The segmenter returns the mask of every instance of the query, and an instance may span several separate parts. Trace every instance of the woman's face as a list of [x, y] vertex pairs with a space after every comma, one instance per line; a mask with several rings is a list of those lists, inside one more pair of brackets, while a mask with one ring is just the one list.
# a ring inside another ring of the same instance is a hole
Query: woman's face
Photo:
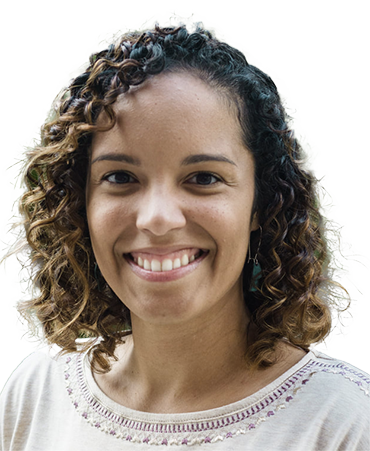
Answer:
[[[251, 218], [254, 195], [254, 166], [252, 156], [242, 143], [240, 127], [230, 104], [225, 99], [202, 81], [188, 74], [160, 74], [120, 97], [114, 106], [118, 121], [111, 131], [97, 133], [93, 138], [87, 190], [87, 216], [92, 245], [97, 262], [105, 279], [115, 293], [130, 310], [133, 319], [161, 323], [178, 323], [216, 314], [233, 305], [238, 308], [243, 304], [241, 274], [248, 248], [250, 231], [259, 228], [256, 219]], [[104, 123], [104, 115], [98, 119]]]

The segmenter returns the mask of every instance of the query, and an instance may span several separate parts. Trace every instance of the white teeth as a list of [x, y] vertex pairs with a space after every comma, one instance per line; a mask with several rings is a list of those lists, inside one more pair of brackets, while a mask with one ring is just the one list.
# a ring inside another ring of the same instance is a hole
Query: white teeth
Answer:
[[168, 259], [166, 259], [162, 261], [162, 271], [169, 271], [173, 269], [173, 265], [172, 260]]
[[157, 260], [152, 260], [151, 263], [151, 269], [154, 273], [155, 272], [161, 271], [161, 263]]
[[157, 272], [161, 272], [171, 271], [171, 270], [186, 266], [197, 258], [195, 255], [189, 257], [186, 253], [180, 258], [176, 258], [172, 261], [170, 258], [165, 259], [161, 262], [158, 260], [154, 259], [151, 261], [147, 259], [144, 259], [140, 257], [134, 258], [135, 263], [142, 268], [150, 271]]

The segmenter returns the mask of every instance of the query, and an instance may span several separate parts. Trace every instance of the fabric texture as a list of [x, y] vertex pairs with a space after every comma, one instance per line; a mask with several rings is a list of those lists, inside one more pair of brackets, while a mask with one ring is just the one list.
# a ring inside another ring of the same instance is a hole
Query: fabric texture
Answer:
[[370, 376], [352, 366], [311, 350], [300, 362], [269, 385], [244, 399], [226, 406], [206, 411], [182, 414], [153, 414], [131, 410], [114, 402], [99, 389], [92, 375], [87, 355], [73, 354], [60, 357], [51, 356], [48, 351], [31, 354], [15, 371], [5, 387], [1, 396], [0, 417], [1, 451], [65, 451], [126, 450], [131, 451], [175, 449], [180, 451], [191, 450], [275, 451], [346, 450], [370, 451]]

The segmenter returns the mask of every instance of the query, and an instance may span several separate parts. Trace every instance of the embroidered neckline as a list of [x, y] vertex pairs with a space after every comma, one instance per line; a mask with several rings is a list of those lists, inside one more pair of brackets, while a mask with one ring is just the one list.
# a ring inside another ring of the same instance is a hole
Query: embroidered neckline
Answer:
[[[66, 364], [64, 374], [67, 391], [76, 410], [89, 424], [105, 433], [122, 440], [153, 445], [195, 445], [217, 442], [242, 434], [251, 433], [262, 423], [275, 416], [280, 410], [288, 408], [300, 390], [304, 388], [315, 374], [322, 372], [334, 373], [344, 377], [357, 384], [366, 395], [370, 396], [368, 388], [370, 381], [368, 377], [357, 370], [342, 363], [331, 364], [314, 360], [314, 354], [310, 353], [301, 360], [301, 367], [294, 371], [299, 364], [263, 389], [245, 399], [223, 407], [201, 412], [167, 415], [139, 412], [117, 405], [115, 409], [111, 407], [114, 403], [102, 393], [95, 394], [97, 387], [89, 370], [88, 363], [84, 362], [86, 355], [75, 354], [66, 358]], [[92, 389], [88, 386], [95, 384]]]

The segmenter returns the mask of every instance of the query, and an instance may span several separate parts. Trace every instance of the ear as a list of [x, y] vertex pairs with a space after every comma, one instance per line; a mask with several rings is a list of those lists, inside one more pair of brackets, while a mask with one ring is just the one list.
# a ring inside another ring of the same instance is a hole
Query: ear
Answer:
[[255, 212], [252, 217], [250, 231], [252, 232], [258, 230], [260, 226], [259, 221], [258, 214], [259, 213]]

